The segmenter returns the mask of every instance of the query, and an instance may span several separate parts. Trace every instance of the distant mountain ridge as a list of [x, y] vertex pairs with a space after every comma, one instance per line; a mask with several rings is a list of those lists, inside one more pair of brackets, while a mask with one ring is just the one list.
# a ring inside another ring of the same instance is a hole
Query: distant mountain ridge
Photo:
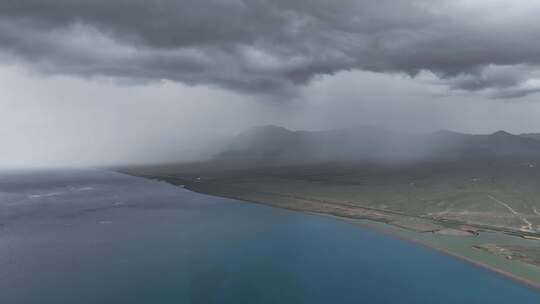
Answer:
[[482, 135], [475, 135], [443, 130], [431, 133], [413, 133], [397, 132], [370, 126], [354, 128], [317, 131], [293, 131], [279, 126], [267, 125], [253, 127], [241, 133], [227, 142], [222, 150], [216, 156], [220, 159], [248, 159], [298, 161], [331, 161], [346, 160], [395, 162], [438, 159], [451, 159], [467, 157], [504, 156], [540, 156], [540, 134], [528, 134], [516, 135], [503, 131], [498, 131], [492, 134]]

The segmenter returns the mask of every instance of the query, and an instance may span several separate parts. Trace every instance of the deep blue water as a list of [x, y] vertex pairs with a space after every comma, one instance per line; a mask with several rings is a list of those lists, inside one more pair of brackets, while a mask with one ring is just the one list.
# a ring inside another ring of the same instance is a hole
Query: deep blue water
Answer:
[[297, 303], [516, 303], [540, 303], [539, 293], [513, 281], [445, 255], [384, 235], [336, 220], [198, 194], [160, 182], [141, 179], [103, 171], [75, 171], [7, 173], [0, 175], [0, 304], [51, 303], [57, 304], [68, 303]]

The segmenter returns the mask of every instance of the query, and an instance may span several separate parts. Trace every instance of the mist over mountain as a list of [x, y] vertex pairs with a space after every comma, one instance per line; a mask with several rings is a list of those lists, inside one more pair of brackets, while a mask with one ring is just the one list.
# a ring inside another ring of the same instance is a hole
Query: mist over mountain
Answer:
[[413, 133], [394, 131], [381, 128], [367, 126], [363, 127], [316, 131], [293, 131], [280, 126], [268, 125], [250, 128], [228, 141], [217, 155], [218, 159], [243, 159], [297, 161], [365, 161], [397, 163], [402, 162], [413, 162], [427, 160], [453, 159], [506, 156], [527, 157], [540, 155], [540, 135], [534, 134], [515, 135], [504, 131], [498, 131], [492, 134], [478, 135], [460, 133], [444, 130], [431, 133]]
[[524, 133], [519, 135], [522, 137], [524, 137], [533, 139], [540, 140], [540, 133]]

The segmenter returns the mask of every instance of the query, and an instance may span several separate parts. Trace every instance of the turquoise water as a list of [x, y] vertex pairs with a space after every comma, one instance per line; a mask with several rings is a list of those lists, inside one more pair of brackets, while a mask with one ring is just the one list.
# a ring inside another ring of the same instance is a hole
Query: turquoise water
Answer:
[[0, 304], [49, 303], [277, 303], [416, 303], [540, 303], [540, 293], [500, 276], [431, 250], [340, 221], [195, 193], [160, 182], [141, 179], [103, 171], [73, 171], [6, 173], [0, 176]]

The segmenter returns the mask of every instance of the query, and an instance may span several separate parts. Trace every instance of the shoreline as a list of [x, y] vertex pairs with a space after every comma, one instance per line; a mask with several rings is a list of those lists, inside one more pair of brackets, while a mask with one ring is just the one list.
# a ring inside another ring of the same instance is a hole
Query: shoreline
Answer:
[[[398, 229], [412, 233], [416, 233], [421, 234], [421, 231], [416, 231], [395, 225], [385, 221], [367, 217], [349, 217], [330, 212], [322, 212], [305, 208], [291, 206], [277, 202], [273, 203], [269, 201], [240, 197], [230, 194], [219, 192], [208, 191], [191, 183], [183, 183], [184, 179], [174, 178], [174, 181], [162, 177], [164, 176], [131, 174], [124, 172], [120, 172], [122, 173], [148, 179], [157, 180], [194, 192], [206, 195], [236, 200], [247, 203], [264, 205], [270, 207], [299, 212], [310, 215], [326, 217], [356, 225], [406, 242], [421, 246], [426, 249], [435, 251], [441, 253], [469, 264], [472, 266], [488, 271], [534, 290], [540, 292], [540, 279], [538, 282], [510, 272], [484, 262], [438, 246], [429, 242], [402, 235], [396, 231], [390, 231], [393, 229]], [[517, 235], [508, 233], [508, 231], [503, 231], [486, 227], [479, 228], [482, 230], [508, 234], [514, 237], [520, 237]], [[361, 221], [372, 224], [373, 225], [362, 225]], [[522, 263], [525, 266], [536, 267], [533, 265]], [[388, 229], [384, 229], [380, 227], [388, 227]], [[377, 228], [376, 225], [383, 225]], [[468, 236], [458, 236], [462, 238]]]
[[[290, 208], [285, 206], [281, 206], [277, 204], [271, 204], [259, 201], [245, 199], [232, 196], [220, 195], [208, 192], [199, 191], [188, 186], [182, 185], [187, 190], [211, 196], [237, 200], [247, 203], [264, 205], [269, 207], [304, 213], [304, 214], [331, 218], [339, 221], [343, 221], [367, 229], [407, 242], [420, 246], [426, 249], [442, 253], [478, 268], [491, 272], [525, 286], [534, 290], [540, 292], [540, 282], [535, 282], [504, 270], [500, 269], [496, 267], [446, 249], [415, 239], [406, 237], [390, 231], [378, 228], [373, 226], [361, 225], [360, 220], [405, 230], [407, 229], [399, 227], [387, 223], [366, 218], [362, 219], [341, 216], [335, 214], [311, 211], [298, 208]], [[179, 186], [171, 183], [172, 185]]]
[[[535, 290], [540, 291], [540, 283], [534, 282], [524, 278], [479, 261], [439, 247], [415, 239], [409, 238], [375, 227], [368, 227], [357, 222], [358, 220], [356, 219], [338, 216], [330, 214], [306, 211], [300, 211], [306, 214], [330, 218], [340, 221], [343, 221], [367, 229], [410, 243], [421, 246], [427, 249], [442, 253], [477, 267], [497, 274], [501, 276], [512, 280]], [[386, 225], [389, 224], [373, 221], [374, 220], [365, 219], [364, 221]], [[267, 206], [274, 207], [271, 204]]]

